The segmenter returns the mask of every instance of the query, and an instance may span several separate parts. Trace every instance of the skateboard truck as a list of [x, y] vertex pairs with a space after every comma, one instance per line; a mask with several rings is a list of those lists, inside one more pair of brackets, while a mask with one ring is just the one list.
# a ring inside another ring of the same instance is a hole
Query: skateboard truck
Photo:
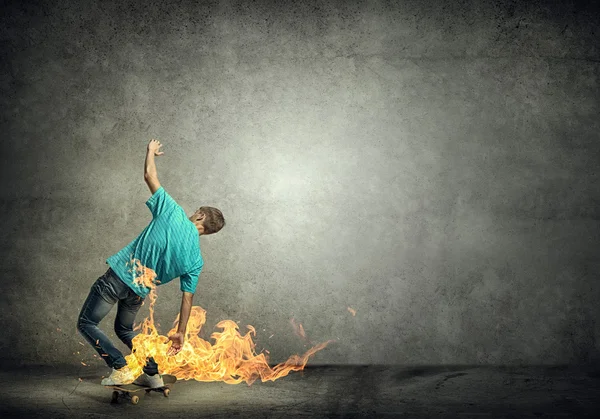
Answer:
[[140, 399], [138, 395], [132, 394], [143, 389], [147, 395], [149, 392], [154, 391], [161, 393], [166, 397], [168, 397], [170, 393], [170, 388], [166, 387], [152, 388], [147, 388], [143, 387], [135, 390], [113, 390], [112, 396], [111, 403], [118, 403], [120, 399], [125, 399], [126, 401], [130, 401], [133, 405], [138, 404]]

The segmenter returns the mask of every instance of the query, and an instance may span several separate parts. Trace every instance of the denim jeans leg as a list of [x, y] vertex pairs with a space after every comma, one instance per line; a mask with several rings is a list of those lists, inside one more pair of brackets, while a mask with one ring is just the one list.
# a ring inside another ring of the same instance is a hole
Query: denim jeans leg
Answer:
[[78, 319], [77, 328], [82, 335], [94, 348], [100, 356], [106, 362], [109, 367], [118, 369], [126, 365], [125, 359], [120, 351], [115, 347], [107, 336], [98, 328], [98, 324], [108, 313], [118, 300], [118, 297], [114, 289], [109, 282], [109, 270], [92, 285], [88, 296], [82, 308]]
[[[114, 326], [115, 332], [121, 341], [131, 350], [133, 349], [132, 339], [139, 333], [133, 331], [133, 326], [135, 318], [144, 300], [132, 291], [129, 288], [126, 298], [119, 300], [117, 314]], [[158, 366], [153, 358], [149, 358], [144, 368], [144, 372], [149, 375], [153, 375], [158, 373]]]

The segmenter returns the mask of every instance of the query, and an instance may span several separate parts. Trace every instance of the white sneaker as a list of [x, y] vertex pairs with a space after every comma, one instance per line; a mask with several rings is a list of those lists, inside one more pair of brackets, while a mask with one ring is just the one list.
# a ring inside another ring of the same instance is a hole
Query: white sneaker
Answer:
[[164, 383], [162, 378], [160, 374], [156, 374], [151, 376], [145, 373], [143, 373], [134, 381], [134, 385], [135, 384], [151, 388], [157, 388], [164, 387]]
[[133, 374], [127, 365], [119, 370], [113, 368], [111, 373], [109, 377], [103, 379], [101, 383], [103, 385], [118, 385], [131, 384], [135, 378]]

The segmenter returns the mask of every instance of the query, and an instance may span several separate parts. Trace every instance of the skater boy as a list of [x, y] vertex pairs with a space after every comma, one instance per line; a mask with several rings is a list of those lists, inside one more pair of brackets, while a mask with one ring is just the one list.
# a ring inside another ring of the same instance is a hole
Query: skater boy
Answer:
[[205, 206], [201, 207], [189, 217], [159, 183], [154, 158], [165, 153], [159, 150], [162, 144], [153, 138], [148, 144], [145, 162], [144, 179], [152, 194], [146, 203], [152, 214], [152, 220], [140, 234], [124, 248], [107, 259], [108, 269], [92, 286], [78, 318], [77, 329], [112, 369], [111, 375], [101, 381], [103, 385], [129, 384], [133, 382], [154, 388], [163, 386], [156, 362], [149, 357], [140, 377], [134, 377], [123, 355], [97, 326], [116, 303], [118, 307], [114, 325], [115, 334], [131, 351], [133, 338], [138, 334], [132, 330], [135, 317], [150, 289], [135, 280], [135, 270], [132, 266], [132, 261], [136, 260], [145, 267], [152, 269], [156, 274], [157, 285], [162, 285], [180, 277], [180, 288], [183, 293], [180, 311], [180, 319], [177, 331], [168, 337], [171, 343], [167, 355], [175, 355], [181, 350], [199, 276], [204, 263], [200, 249], [200, 236], [216, 233], [224, 227], [225, 221], [222, 212], [216, 208]]

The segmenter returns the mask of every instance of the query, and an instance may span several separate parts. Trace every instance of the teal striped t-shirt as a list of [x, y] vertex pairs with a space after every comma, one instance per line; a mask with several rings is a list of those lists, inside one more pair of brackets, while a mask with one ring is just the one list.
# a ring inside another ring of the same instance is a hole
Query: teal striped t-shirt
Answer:
[[138, 295], [144, 298], [149, 294], [150, 289], [135, 282], [137, 261], [142, 265], [155, 271], [158, 285], [166, 284], [175, 278], [180, 277], [180, 291], [195, 293], [198, 279], [204, 263], [202, 257], [200, 247], [200, 237], [197, 229], [193, 222], [189, 220], [183, 209], [161, 186], [145, 203], [152, 213], [153, 219], [149, 224], [132, 242], [115, 254], [106, 259], [106, 262], [120, 278], [125, 283]]

